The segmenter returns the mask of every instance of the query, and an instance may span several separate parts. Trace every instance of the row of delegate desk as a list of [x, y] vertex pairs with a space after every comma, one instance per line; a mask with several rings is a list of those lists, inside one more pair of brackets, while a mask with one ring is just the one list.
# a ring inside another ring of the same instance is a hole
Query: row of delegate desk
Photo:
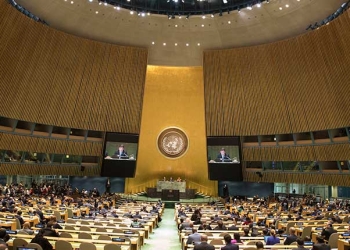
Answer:
[[[85, 242], [91, 242], [95, 244], [99, 250], [102, 249], [105, 244], [111, 243], [121, 245], [123, 250], [139, 250], [144, 243], [145, 238], [147, 239], [149, 235], [158, 224], [158, 216], [155, 214], [140, 212], [143, 217], [143, 227], [139, 228], [132, 228], [126, 224], [125, 225], [126, 218], [119, 218], [98, 216], [94, 218], [84, 218], [80, 219], [76, 218], [83, 212], [88, 213], [90, 208], [86, 207], [76, 208], [72, 207], [51, 207], [47, 206], [42, 209], [45, 218], [49, 219], [52, 215], [56, 216], [58, 220], [62, 219], [69, 223], [59, 223], [64, 229], [58, 230], [60, 234], [63, 232], [71, 234], [72, 238], [52, 237], [47, 237], [53, 246], [56, 240], [65, 240], [71, 242], [73, 248], [79, 248], [80, 243]], [[3, 216], [0, 220], [0, 226], [10, 229], [14, 231], [20, 229], [18, 225], [18, 219], [14, 218], [15, 214], [9, 213], [0, 213], [0, 217]], [[27, 207], [21, 207], [22, 212], [22, 217], [24, 221], [29, 222], [34, 230], [39, 230], [40, 228], [35, 226], [39, 224], [39, 218], [36, 216], [30, 216], [28, 213], [29, 209], [34, 209]], [[123, 213], [140, 211], [145, 205], [145, 204], [138, 205], [134, 203], [121, 205], [116, 211], [118, 215], [122, 217]], [[80, 239], [78, 237], [80, 226], [87, 226], [91, 229], [88, 233], [92, 236], [92, 240]], [[8, 243], [10, 247], [14, 238], [20, 238], [28, 240], [28, 243], [34, 237], [33, 235], [15, 234], [11, 234], [12, 238]], [[111, 239], [115, 238], [119, 241], [117, 242], [102, 240], [98, 240], [99, 235], [108, 235]], [[73, 226], [74, 230], [65, 229], [66, 226]], [[68, 218], [68, 209], [71, 209], [71, 218]], [[105, 232], [98, 232], [97, 228], [103, 228]], [[131, 239], [124, 242], [118, 239]], [[160, 208], [160, 213], [162, 214], [164, 208]], [[150, 210], [151, 206], [146, 204], [147, 208]], [[117, 229], [119, 232], [112, 232]]]

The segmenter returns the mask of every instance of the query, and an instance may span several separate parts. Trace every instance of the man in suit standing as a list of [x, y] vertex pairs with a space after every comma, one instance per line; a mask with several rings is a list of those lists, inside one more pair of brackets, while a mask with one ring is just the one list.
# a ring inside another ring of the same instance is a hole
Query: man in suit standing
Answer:
[[297, 246], [297, 248], [293, 248], [292, 250], [304, 250], [305, 249], [304, 244], [304, 240], [300, 238], [299, 238], [296, 240], [298, 248]]
[[294, 242], [297, 241], [297, 237], [298, 238], [296, 234], [295, 235], [296, 231], [294, 227], [290, 227], [289, 230], [289, 234], [286, 238], [284, 242], [284, 245], [289, 245]]
[[217, 157], [217, 158], [219, 161], [223, 161], [224, 163], [225, 159], [227, 162], [227, 160], [231, 160], [229, 155], [227, 154], [226, 153], [225, 149], [223, 148], [221, 148], [220, 152]]
[[317, 241], [315, 245], [314, 243], [312, 250], [331, 250], [331, 247], [329, 245], [325, 244], [325, 242], [323, 238], [319, 236], [317, 238], [316, 236], [316, 241]]
[[111, 185], [110, 180], [111, 179], [107, 178], [106, 183], [106, 194], [110, 194]]
[[207, 243], [208, 239], [208, 236], [204, 234], [201, 235], [201, 240], [200, 244], [198, 244], [194, 246], [194, 250], [215, 250], [215, 247], [214, 246]]
[[331, 223], [328, 223], [326, 228], [322, 231], [321, 236], [323, 236], [325, 240], [327, 240], [328, 241], [331, 234], [336, 233], [337, 233], [337, 230], [334, 229]]
[[122, 158], [126, 158], [128, 157], [127, 152], [126, 152], [123, 144], [121, 145], [120, 145], [118, 149], [115, 153], [116, 156], [117, 154], [117, 157]]
[[224, 247], [221, 247], [221, 250], [239, 250], [239, 246], [235, 244], [232, 244], [231, 241], [232, 239], [230, 235], [229, 234], [225, 234], [227, 235], [224, 235], [224, 239], [226, 244]]
[[197, 231], [197, 229], [193, 228], [192, 230], [192, 234], [189, 235], [186, 243], [187, 245], [192, 244], [197, 244], [201, 242], [201, 233], [200, 235]]

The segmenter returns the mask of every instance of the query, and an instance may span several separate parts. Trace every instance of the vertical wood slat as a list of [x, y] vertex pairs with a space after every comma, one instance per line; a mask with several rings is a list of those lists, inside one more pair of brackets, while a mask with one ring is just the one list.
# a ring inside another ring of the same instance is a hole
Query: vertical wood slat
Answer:
[[348, 11], [326, 26], [314, 31], [289, 39], [274, 43], [256, 46], [231, 49], [205, 51], [203, 61], [204, 69], [205, 103], [207, 130], [207, 136], [214, 136], [284, 134], [323, 130], [350, 126], [350, 112], [348, 108], [350, 100], [347, 96], [350, 91], [350, 79], [347, 72], [350, 65], [350, 32], [344, 32], [350, 28], [350, 9]]
[[27, 121], [58, 126], [92, 130], [121, 132], [128, 133], [140, 133], [141, 114], [148, 53], [147, 48], [139, 48], [113, 45], [94, 41], [81, 38], [64, 33], [34, 21], [19, 12], [5, 1], [0, 1], [0, 87], [2, 91], [0, 98], [0, 116]]

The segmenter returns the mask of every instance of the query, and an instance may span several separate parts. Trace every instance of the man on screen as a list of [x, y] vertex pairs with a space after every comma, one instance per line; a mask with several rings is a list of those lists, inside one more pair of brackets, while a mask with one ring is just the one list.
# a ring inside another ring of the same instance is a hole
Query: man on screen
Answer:
[[226, 153], [226, 152], [224, 148], [221, 148], [220, 152], [217, 157], [217, 160], [224, 162], [233, 161], [229, 158], [231, 157], [227, 154]]
[[117, 155], [117, 157], [122, 158], [128, 158], [128, 155], [124, 148], [124, 145], [123, 144], [119, 146], [118, 151], [115, 152], [115, 155]]

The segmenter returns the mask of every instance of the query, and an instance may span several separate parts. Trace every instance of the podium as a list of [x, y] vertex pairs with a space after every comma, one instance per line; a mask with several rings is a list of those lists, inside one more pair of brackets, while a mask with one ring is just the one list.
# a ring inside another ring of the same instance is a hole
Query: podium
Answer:
[[164, 201], [179, 201], [180, 199], [180, 194], [179, 190], [165, 189], [163, 189], [162, 192], [161, 199]]

